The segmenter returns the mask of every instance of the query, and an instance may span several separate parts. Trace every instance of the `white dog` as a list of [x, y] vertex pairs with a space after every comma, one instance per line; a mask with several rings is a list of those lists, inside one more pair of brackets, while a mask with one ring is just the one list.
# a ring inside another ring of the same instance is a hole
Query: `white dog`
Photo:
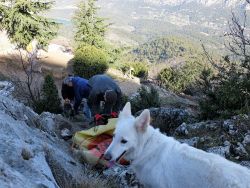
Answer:
[[112, 161], [118, 161], [123, 157], [131, 162], [131, 166], [139, 179], [146, 187], [163, 188], [250, 188], [250, 170], [235, 163], [229, 161], [217, 155], [205, 152], [187, 145], [188, 144], [182, 144], [170, 137], [165, 136], [151, 126], [149, 126], [150, 120], [150, 113], [147, 109], [142, 112], [140, 116], [136, 118], [131, 115], [131, 110], [130, 103], [127, 103], [120, 114], [114, 134], [114, 137], [112, 142], [105, 153], [105, 159]]

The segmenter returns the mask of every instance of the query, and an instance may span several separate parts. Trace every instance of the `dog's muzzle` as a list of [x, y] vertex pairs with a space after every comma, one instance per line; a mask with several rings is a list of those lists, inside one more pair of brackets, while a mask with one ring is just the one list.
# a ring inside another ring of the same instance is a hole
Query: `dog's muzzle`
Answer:
[[[109, 152], [104, 155], [104, 159], [108, 161], [111, 161], [112, 157], [112, 156]], [[119, 162], [121, 158], [125, 155], [127, 151], [126, 150], [114, 161]]]
[[126, 149], [116, 160], [116, 162], [119, 162], [122, 157], [126, 154]]
[[106, 153], [104, 156], [104, 158], [105, 160], [110, 161], [112, 159], [112, 155], [110, 153]]

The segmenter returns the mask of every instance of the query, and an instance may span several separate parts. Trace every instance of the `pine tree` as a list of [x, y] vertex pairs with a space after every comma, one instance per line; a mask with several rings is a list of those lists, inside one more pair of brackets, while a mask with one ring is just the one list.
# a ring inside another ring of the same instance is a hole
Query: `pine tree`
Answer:
[[39, 89], [37, 89], [34, 80], [34, 69], [36, 62], [36, 57], [37, 47], [44, 48], [48, 45], [49, 41], [54, 38], [57, 34], [59, 24], [49, 18], [45, 17], [43, 13], [51, 8], [53, 4], [53, 2], [49, 0], [39, 1], [41, 0], [0, 0], [0, 30], [5, 30], [11, 42], [16, 45], [19, 52], [21, 65], [26, 77], [26, 81], [20, 80], [16, 81], [21, 84], [21, 88], [25, 88], [23, 93], [28, 93], [24, 95], [28, 105], [36, 109], [36, 107], [40, 100]]
[[18, 49], [25, 49], [29, 43], [35, 39], [37, 40], [40, 46], [45, 47], [51, 39], [52, 39], [56, 36], [58, 28], [58, 24], [51, 19], [44, 17], [42, 13], [45, 11], [50, 9], [53, 4], [53, 1], [45, 1], [19, 0], [0, 0], [0, 29], [6, 31], [11, 42], [17, 45]]
[[93, 45], [98, 48], [103, 48], [105, 45], [104, 38], [108, 25], [104, 23], [105, 19], [97, 16], [97, 12], [99, 8], [95, 5], [96, 0], [87, 0], [87, 2], [85, 1], [81, 2], [78, 7], [80, 8], [75, 12], [75, 15], [73, 19], [76, 28], [76, 32], [74, 38], [77, 44], [78, 48], [85, 45], [86, 44]]
[[61, 113], [62, 109], [61, 106], [61, 102], [58, 93], [58, 91], [52, 76], [51, 75], [47, 75], [45, 78], [45, 80], [42, 89], [42, 98], [40, 102], [39, 101], [40, 105], [39, 108], [41, 108], [36, 110], [40, 112], [47, 111], [53, 113]]

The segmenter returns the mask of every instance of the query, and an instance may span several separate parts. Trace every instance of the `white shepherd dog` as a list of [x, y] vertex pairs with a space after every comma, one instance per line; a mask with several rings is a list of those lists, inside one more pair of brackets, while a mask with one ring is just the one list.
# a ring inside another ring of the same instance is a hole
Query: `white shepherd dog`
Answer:
[[150, 121], [150, 113], [147, 109], [142, 112], [140, 116], [136, 118], [131, 115], [131, 110], [130, 103], [127, 103], [120, 114], [114, 134], [114, 137], [112, 142], [105, 153], [105, 159], [112, 161], [119, 161], [121, 157], [123, 157], [131, 162], [131, 166], [134, 171], [141, 182], [145, 187], [162, 188], [250, 188], [250, 170], [246, 168], [223, 158], [218, 155], [209, 153], [178, 142], [174, 138], [165, 136], [156, 129], [149, 125]]

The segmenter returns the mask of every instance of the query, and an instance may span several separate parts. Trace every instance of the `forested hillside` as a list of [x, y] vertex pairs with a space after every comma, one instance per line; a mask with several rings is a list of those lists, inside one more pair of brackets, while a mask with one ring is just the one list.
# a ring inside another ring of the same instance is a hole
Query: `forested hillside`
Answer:
[[195, 57], [199, 58], [200, 54], [202, 53], [201, 44], [193, 42], [192, 41], [182, 37], [171, 36], [167, 36], [167, 37], [160, 38], [143, 44], [138, 47], [134, 49], [130, 52], [136, 56], [138, 60], [142, 60], [146, 59], [147, 60], [151, 63], [161, 63], [171, 58], [175, 58], [180, 57], [186, 58], [191, 57]]
[[[109, 30], [106, 34], [106, 39], [112, 43], [121, 46], [132, 46], [136, 44], [140, 44], [159, 37], [163, 37], [167, 35], [178, 35], [191, 38], [193, 40], [197, 41], [201, 40], [214, 48], [223, 48], [223, 32], [227, 30], [227, 22], [231, 14], [231, 10], [238, 10], [241, 16], [244, 10], [250, 11], [244, 0], [229, 1], [219, 0], [208, 1], [196, 0], [180, 0], [176, 1], [162, 0], [132, 0], [128, 1], [120, 0], [98, 0], [96, 4], [101, 8], [98, 12], [99, 15], [107, 19], [108, 23], [112, 23]], [[79, 0], [56, 0], [57, 4], [49, 14], [49, 16], [63, 21], [61, 22], [66, 23], [61, 31], [63, 35], [68, 37], [73, 35], [72, 24], [69, 24], [73, 14], [77, 7], [76, 5]]]

